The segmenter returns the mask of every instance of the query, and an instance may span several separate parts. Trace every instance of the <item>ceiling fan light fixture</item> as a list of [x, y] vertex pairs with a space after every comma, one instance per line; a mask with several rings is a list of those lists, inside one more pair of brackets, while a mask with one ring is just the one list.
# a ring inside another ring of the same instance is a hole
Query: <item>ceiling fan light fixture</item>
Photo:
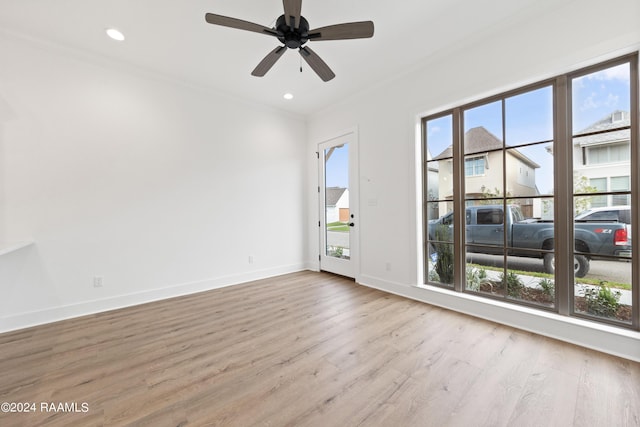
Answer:
[[294, 97], [292, 93], [285, 93], [283, 96], [284, 99], [287, 100], [292, 100]]
[[123, 33], [117, 29], [113, 28], [107, 28], [105, 31], [108, 36], [112, 39], [118, 41], [124, 41], [125, 37]]

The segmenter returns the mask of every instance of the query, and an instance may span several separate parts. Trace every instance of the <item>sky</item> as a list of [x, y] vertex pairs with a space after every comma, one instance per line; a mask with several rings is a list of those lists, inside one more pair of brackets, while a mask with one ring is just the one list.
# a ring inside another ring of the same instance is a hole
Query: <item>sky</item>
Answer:
[[345, 144], [341, 147], [336, 147], [326, 164], [325, 171], [325, 182], [327, 187], [339, 187], [348, 188], [348, 144]]
[[[474, 127], [483, 126], [509, 146], [517, 146], [522, 144], [552, 140], [553, 106], [552, 100], [553, 88], [549, 86], [505, 99], [505, 136], [502, 130], [502, 105], [500, 101], [482, 105], [464, 112], [464, 132]], [[598, 72], [586, 75], [572, 80], [572, 110], [573, 132], [577, 133], [616, 110], [630, 111], [630, 75], [628, 63]], [[541, 166], [536, 172], [536, 183], [541, 193], [551, 193], [553, 189], [553, 177], [552, 156], [544, 148], [552, 143], [540, 144], [542, 145], [519, 149], [522, 153]], [[437, 119], [427, 122], [427, 141], [430, 154], [435, 157], [452, 144], [452, 125], [451, 116]]]
[[617, 110], [630, 111], [630, 73], [628, 63], [573, 80], [573, 99], [574, 111], [573, 118], [575, 131], [581, 130], [598, 120], [608, 113]]

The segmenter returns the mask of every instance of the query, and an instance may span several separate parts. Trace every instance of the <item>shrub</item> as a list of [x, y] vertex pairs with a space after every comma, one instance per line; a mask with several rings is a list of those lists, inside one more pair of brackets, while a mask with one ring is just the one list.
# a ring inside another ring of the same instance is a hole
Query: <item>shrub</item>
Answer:
[[466, 289], [471, 290], [476, 292], [480, 291], [481, 285], [487, 281], [487, 273], [485, 269], [480, 267], [475, 267], [467, 265], [466, 270]]
[[327, 255], [330, 256], [340, 258], [344, 257], [343, 256], [343, 248], [338, 246], [329, 246], [328, 248]]
[[453, 257], [453, 249], [451, 244], [447, 243], [443, 243], [443, 241], [447, 240], [449, 236], [449, 231], [447, 226], [441, 225], [435, 231], [435, 238], [437, 242], [432, 242], [437, 255], [437, 258], [435, 262], [435, 270], [439, 277], [441, 283], [449, 284], [453, 283], [454, 266], [453, 265], [454, 258]]
[[430, 268], [429, 270], [428, 277], [428, 281], [433, 282], [440, 282], [440, 279], [436, 271]]
[[555, 298], [555, 291], [554, 282], [551, 280], [547, 278], [542, 278], [538, 283], [542, 289], [544, 293], [550, 297], [551, 299]]
[[604, 317], [614, 317], [619, 307], [619, 300], [621, 295], [621, 291], [612, 291], [610, 287], [606, 285], [606, 281], [601, 281], [597, 287], [585, 287], [584, 294], [587, 313]]
[[[466, 288], [473, 291], [479, 291], [481, 282], [480, 271], [473, 267], [467, 265], [466, 270]], [[485, 274], [486, 277], [486, 271]]]
[[506, 284], [507, 290], [507, 294], [512, 297], [516, 297], [520, 296], [520, 292], [524, 286], [523, 282], [517, 274], [513, 272], [508, 272], [506, 277], [501, 273], [501, 281]]

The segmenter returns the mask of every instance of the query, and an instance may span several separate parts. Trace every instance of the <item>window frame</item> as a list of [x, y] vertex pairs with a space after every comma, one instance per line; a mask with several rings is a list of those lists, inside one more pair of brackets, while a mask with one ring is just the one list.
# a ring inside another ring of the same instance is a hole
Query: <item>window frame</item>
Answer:
[[[574, 242], [573, 175], [574, 161], [587, 163], [585, 159], [573, 158], [572, 142], [575, 136], [572, 130], [572, 80], [608, 68], [628, 63], [630, 68], [630, 140], [630, 197], [632, 206], [639, 206], [640, 174], [640, 157], [639, 136], [638, 51], [630, 54], [596, 64], [452, 108], [422, 118], [422, 184], [427, 187], [426, 159], [427, 147], [426, 128], [429, 121], [452, 114], [453, 130], [453, 177], [453, 215], [454, 223], [453, 232], [454, 264], [453, 287], [428, 281], [426, 256], [422, 258], [425, 284], [441, 287], [462, 293], [468, 292], [465, 288], [465, 224], [466, 220], [465, 197], [466, 160], [464, 150], [464, 111], [479, 106], [501, 100], [551, 85], [553, 93], [553, 121], [554, 189], [553, 193], [554, 229], [556, 268], [555, 275], [556, 291], [554, 307], [550, 310], [564, 316], [584, 318], [591, 321], [605, 323], [626, 329], [640, 330], [640, 250], [632, 251], [632, 320], [630, 324], [610, 319], [599, 318], [574, 311], [574, 273], [572, 267], [574, 248], [570, 242]], [[426, 195], [423, 190], [423, 253], [427, 253], [426, 249], [428, 244], [427, 203]], [[640, 208], [632, 209], [632, 224], [639, 224]], [[633, 230], [632, 240], [637, 242], [640, 233], [637, 225]], [[511, 304], [529, 306], [526, 302], [500, 299]], [[532, 306], [542, 311], [550, 309], [540, 306]], [[549, 198], [546, 194], [539, 198]], [[483, 294], [482, 298], [492, 298]]]

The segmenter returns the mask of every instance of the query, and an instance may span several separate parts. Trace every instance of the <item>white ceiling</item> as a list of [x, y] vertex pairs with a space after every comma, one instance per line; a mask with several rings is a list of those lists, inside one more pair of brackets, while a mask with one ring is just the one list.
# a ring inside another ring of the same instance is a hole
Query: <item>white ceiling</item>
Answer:
[[[0, 5], [0, 30], [51, 42], [92, 54], [120, 61], [204, 88], [209, 88], [255, 102], [306, 115], [324, 108], [337, 101], [416, 66], [428, 64], [429, 57], [436, 52], [477, 39], [478, 35], [491, 33], [574, 0], [303, 0], [302, 13], [314, 28], [345, 22], [372, 20], [375, 24], [375, 33], [372, 39], [309, 42], [312, 47], [334, 71], [337, 77], [329, 82], [323, 83], [305, 63], [300, 74], [301, 59], [297, 51], [289, 50], [264, 78], [251, 77], [250, 72], [267, 53], [279, 44], [275, 38], [254, 33], [207, 24], [203, 18], [206, 12], [238, 18], [270, 27], [283, 11], [282, 0], [1, 0]], [[108, 27], [116, 27], [126, 35], [126, 42], [116, 42], [108, 38], [103, 30]], [[282, 99], [285, 92], [292, 92], [296, 98], [290, 101]]]

